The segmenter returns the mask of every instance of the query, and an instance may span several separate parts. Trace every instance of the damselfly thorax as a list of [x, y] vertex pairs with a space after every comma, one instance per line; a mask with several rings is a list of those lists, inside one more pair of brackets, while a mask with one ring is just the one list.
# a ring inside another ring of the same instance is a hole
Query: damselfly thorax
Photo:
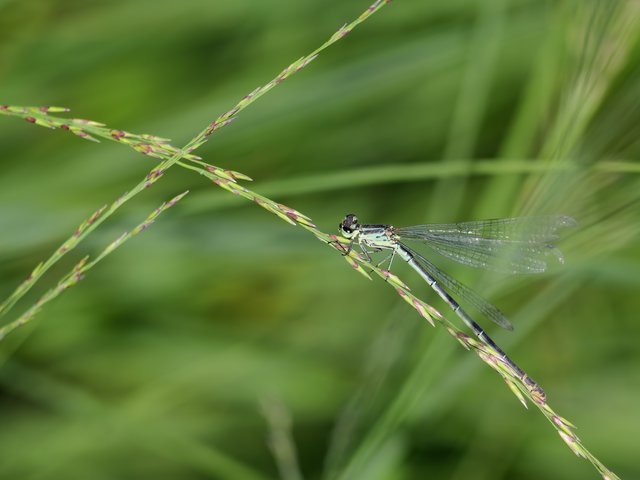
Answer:
[[390, 225], [380, 224], [368, 224], [362, 225], [358, 223], [357, 217], [353, 214], [349, 214], [345, 218], [339, 225], [340, 233], [346, 238], [351, 239], [349, 250], [355, 244], [368, 247], [374, 251], [387, 250], [394, 250], [398, 239], [394, 232], [394, 227]]

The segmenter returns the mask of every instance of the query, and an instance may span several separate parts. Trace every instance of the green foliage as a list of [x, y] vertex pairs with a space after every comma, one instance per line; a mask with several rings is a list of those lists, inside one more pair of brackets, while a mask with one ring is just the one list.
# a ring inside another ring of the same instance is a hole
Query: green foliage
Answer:
[[[623, 476], [633, 476], [637, 385], [628, 382], [639, 360], [633, 344], [637, 250], [637, 156], [638, 14], [634, 2], [580, 2], [557, 5], [523, 1], [396, 3], [287, 85], [274, 91], [206, 147], [204, 141], [248, 104], [315, 57], [314, 51], [227, 111], [229, 101], [273, 75], [273, 66], [304, 53], [352, 12], [352, 5], [244, 1], [218, 5], [189, 0], [177, 6], [161, 5], [151, 17], [142, 2], [121, 2], [98, 8], [69, 1], [65, 17], [58, 17], [49, 4], [0, 3], [3, 31], [15, 36], [0, 51], [6, 71], [3, 81], [4, 102], [85, 105], [83, 115], [177, 138], [210, 121], [211, 112], [226, 111], [182, 149], [174, 149], [163, 138], [103, 130], [103, 138], [132, 140], [134, 149], [164, 159], [133, 189], [121, 196], [141, 175], [122, 149], [80, 147], [70, 139], [18, 127], [5, 120], [0, 134], [6, 161], [0, 181], [0, 261], [5, 297], [95, 206], [119, 198], [107, 211], [110, 215], [135, 196], [112, 222], [122, 225], [176, 188], [196, 190], [187, 218], [165, 222], [91, 272], [90, 280], [41, 312], [38, 326], [2, 341], [1, 477], [28, 476], [78, 478], [152, 475], [159, 477], [267, 478], [276, 476], [257, 399], [278, 397], [263, 408], [271, 429], [271, 446], [283, 478], [299, 478], [294, 443], [304, 477], [349, 478], [585, 478], [584, 465], [571, 459], [535, 416], [525, 419], [472, 357], [458, 357], [452, 341], [427, 329], [386, 289], [351, 277], [307, 236], [287, 231], [252, 208], [216, 194], [196, 176], [167, 168], [178, 162], [340, 248], [329, 232], [347, 210], [358, 211], [362, 219], [399, 224], [561, 211], [578, 217], [582, 228], [566, 243], [568, 262], [563, 274], [503, 285], [494, 278], [482, 280], [514, 320], [518, 333], [498, 340], [545, 387], [553, 403], [583, 427], [582, 437]], [[438, 319], [431, 307], [412, 295], [430, 299], [423, 286], [406, 287], [398, 278], [374, 268], [427, 318]], [[100, 214], [84, 225], [90, 252], [116, 237]], [[571, 448], [583, 455], [569, 424], [537, 402]], [[10, 111], [44, 126], [57, 126], [50, 111]], [[492, 353], [448, 324], [450, 332], [492, 364]], [[75, 134], [97, 138], [104, 126], [79, 120]], [[365, 275], [371, 267], [353, 254], [345, 258]], [[235, 181], [249, 179], [235, 168], [261, 180], [251, 191]], [[201, 145], [199, 154], [219, 167], [186, 157]], [[310, 214], [321, 229], [282, 201]], [[322, 47], [344, 36], [345, 26]], [[523, 392], [503, 370], [509, 386]], [[142, 16], [155, 28], [140, 28]]]

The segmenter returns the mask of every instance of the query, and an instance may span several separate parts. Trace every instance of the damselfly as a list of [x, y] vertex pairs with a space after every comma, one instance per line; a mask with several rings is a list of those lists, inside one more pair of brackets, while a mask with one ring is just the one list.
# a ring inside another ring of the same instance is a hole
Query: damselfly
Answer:
[[390, 251], [390, 255], [381, 262], [389, 261], [389, 269], [396, 254], [411, 266], [474, 333], [479, 339], [498, 353], [500, 357], [529, 388], [544, 397], [544, 391], [516, 364], [504, 352], [454, 299], [452, 295], [459, 297], [462, 302], [470, 304], [485, 316], [502, 327], [511, 330], [512, 325], [501, 311], [472, 290], [445, 273], [424, 257], [402, 242], [406, 240], [423, 242], [440, 254], [462, 264], [474, 267], [515, 274], [529, 274], [545, 272], [547, 265], [547, 259], [550, 255], [562, 263], [564, 258], [552, 242], [559, 238], [557, 231], [561, 228], [575, 226], [575, 220], [567, 216], [546, 216], [513, 218], [466, 222], [453, 224], [429, 224], [401, 228], [380, 224], [360, 224], [356, 216], [349, 213], [339, 225], [341, 235], [350, 240], [347, 255], [356, 243], [371, 262], [371, 252]]

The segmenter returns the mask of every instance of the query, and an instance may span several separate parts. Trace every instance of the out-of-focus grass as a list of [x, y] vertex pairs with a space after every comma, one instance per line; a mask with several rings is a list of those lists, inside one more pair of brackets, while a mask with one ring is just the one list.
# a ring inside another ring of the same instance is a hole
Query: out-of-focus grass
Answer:
[[[495, 376], [445, 336], [419, 322], [416, 315], [383, 286], [364, 282], [309, 237], [249, 205], [232, 202], [195, 175], [176, 169], [87, 240], [82, 254], [118, 235], [179, 187], [194, 192], [173, 215], [115, 254], [74, 290], [44, 310], [33, 328], [0, 344], [0, 477], [58, 478], [167, 477], [274, 478], [277, 474], [259, 401], [276, 396], [291, 411], [302, 473], [313, 479], [353, 463], [358, 478], [596, 478], [587, 463], [575, 459], [539, 415], [525, 413]], [[508, 283], [446, 264], [454, 275], [485, 291], [514, 320], [515, 333], [497, 332], [497, 340], [546, 390], [555, 407], [580, 427], [580, 435], [594, 453], [623, 478], [638, 476], [634, 439], [638, 437], [639, 356], [636, 344], [640, 253], [638, 249], [638, 173], [610, 172], [602, 162], [638, 160], [639, 144], [637, 7], [631, 2], [437, 1], [419, 3], [396, 1], [317, 62], [265, 98], [201, 150], [206, 160], [257, 178], [256, 190], [300, 209], [329, 231], [348, 210], [367, 221], [405, 224], [501, 216], [532, 211], [560, 211], [577, 216], [581, 226], [563, 246], [568, 262], [556, 275]], [[178, 145], [243, 95], [307, 52], [366, 6], [347, 2], [204, 2], [42, 2], [0, 2], [0, 89], [3, 104], [66, 104], [78, 115], [129, 129], [171, 137]], [[0, 293], [4, 298], [83, 218], [127, 189], [152, 166], [145, 158], [114, 145], [87, 145], [74, 138], [0, 118], [1, 167], [0, 186]], [[424, 178], [408, 181], [401, 172], [421, 171]], [[381, 179], [380, 166], [402, 166]], [[569, 160], [580, 167], [559, 174]], [[72, 258], [42, 285], [72, 265]]]

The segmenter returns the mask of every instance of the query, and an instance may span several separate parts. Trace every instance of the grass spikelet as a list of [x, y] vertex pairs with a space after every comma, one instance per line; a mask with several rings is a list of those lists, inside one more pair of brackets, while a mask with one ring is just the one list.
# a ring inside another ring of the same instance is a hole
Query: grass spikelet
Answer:
[[412, 302], [412, 306], [417, 310], [419, 314], [429, 322], [431, 326], [435, 327], [435, 323], [431, 317], [430, 312], [425, 303], [415, 297]]
[[[185, 192], [164, 203], [156, 209], [140, 224], [131, 231], [123, 233], [108, 245], [103, 250], [95, 259], [89, 262], [89, 255], [83, 258], [73, 267], [71, 271], [58, 282], [57, 286], [48, 291], [31, 307], [17, 319], [6, 325], [0, 327], [0, 340], [4, 339], [10, 332], [28, 323], [32, 320], [45, 304], [49, 302], [58, 296], [67, 289], [77, 284], [89, 270], [131, 238], [147, 229], [161, 213], [174, 205], [185, 196], [189, 192]], [[38, 274], [44, 269], [40, 268]]]
[[368, 272], [362, 268], [362, 267], [359, 262], [354, 259], [351, 255], [342, 256], [348, 264], [359, 273], [369, 280], [373, 280], [372, 279]]
[[512, 381], [507, 377], [503, 375], [501, 376], [509, 388], [516, 397], [526, 409], [528, 409], [528, 405], [525, 398], [514, 382]]

